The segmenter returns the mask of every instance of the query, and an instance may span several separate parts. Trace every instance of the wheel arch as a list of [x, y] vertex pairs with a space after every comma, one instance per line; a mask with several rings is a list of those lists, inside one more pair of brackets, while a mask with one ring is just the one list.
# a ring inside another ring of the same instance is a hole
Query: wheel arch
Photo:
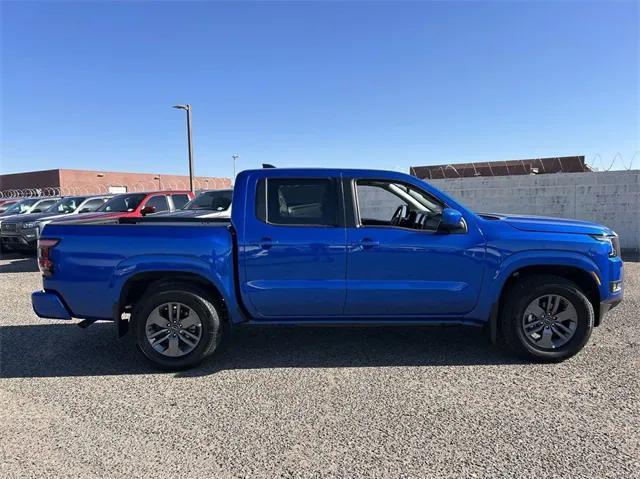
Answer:
[[500, 314], [504, 305], [504, 301], [510, 289], [519, 281], [527, 277], [535, 275], [552, 275], [561, 277], [573, 282], [580, 288], [593, 306], [595, 317], [595, 326], [599, 326], [600, 294], [598, 281], [592, 272], [578, 266], [562, 264], [534, 264], [520, 267], [511, 272], [504, 282], [500, 291], [497, 304], [497, 313]]
[[212, 281], [197, 273], [186, 271], [158, 270], [156, 271], [146, 271], [137, 273], [128, 278], [122, 287], [119, 298], [119, 303], [121, 308], [127, 308], [132, 306], [136, 302], [149, 290], [161, 287], [167, 284], [178, 283], [184, 283], [198, 286], [203, 289], [212, 300], [226, 310], [225, 300], [221, 291]]
[[121, 287], [119, 296], [114, 305], [114, 319], [117, 324], [118, 337], [125, 335], [129, 329], [129, 320], [122, 320], [122, 314], [132, 312], [136, 304], [147, 292], [172, 284], [185, 284], [196, 286], [204, 292], [207, 296], [219, 309], [221, 318], [224, 323], [231, 323], [230, 319], [228, 303], [219, 287], [203, 275], [189, 271], [161, 270], [139, 272], [128, 277]]

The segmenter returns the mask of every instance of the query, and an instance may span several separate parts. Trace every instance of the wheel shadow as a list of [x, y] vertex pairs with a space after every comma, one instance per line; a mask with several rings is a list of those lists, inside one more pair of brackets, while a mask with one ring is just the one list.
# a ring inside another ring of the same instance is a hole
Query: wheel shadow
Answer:
[[[421, 328], [415, 327], [332, 328], [292, 327], [236, 327], [229, 339], [219, 351], [201, 365], [190, 370], [176, 373], [176, 377], [194, 377], [210, 375], [224, 370], [278, 368], [315, 368], [498, 365], [515, 364], [519, 361], [503, 354], [476, 328], [454, 327]], [[11, 326], [0, 327], [0, 378], [119, 375], [162, 373], [138, 353], [132, 337], [117, 340], [114, 325], [107, 322], [97, 323], [84, 330], [72, 324], [58, 322], [51, 324]]]

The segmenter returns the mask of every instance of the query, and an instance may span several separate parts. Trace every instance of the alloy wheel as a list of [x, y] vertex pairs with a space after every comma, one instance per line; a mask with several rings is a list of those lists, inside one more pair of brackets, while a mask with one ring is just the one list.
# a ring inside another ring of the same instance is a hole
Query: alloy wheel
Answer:
[[190, 353], [196, 348], [202, 338], [202, 324], [199, 316], [191, 307], [179, 302], [162, 303], [150, 313], [146, 321], [145, 332], [150, 345], [160, 354], [171, 357], [179, 357]]
[[578, 323], [578, 314], [573, 304], [563, 296], [555, 294], [547, 294], [538, 297], [529, 303], [524, 312], [522, 319], [522, 327], [526, 340], [536, 348], [550, 350], [562, 347], [575, 335]]

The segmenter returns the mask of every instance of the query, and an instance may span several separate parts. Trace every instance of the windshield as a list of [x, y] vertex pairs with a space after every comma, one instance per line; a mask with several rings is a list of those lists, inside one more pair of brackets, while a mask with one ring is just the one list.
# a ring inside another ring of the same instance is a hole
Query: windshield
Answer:
[[66, 214], [74, 212], [78, 207], [85, 199], [84, 197], [71, 197], [69, 198], [65, 198], [55, 203], [45, 210], [46, 213], [53, 213]]
[[225, 211], [231, 206], [232, 198], [232, 190], [220, 190], [218, 191], [210, 191], [201, 193], [198, 197], [188, 203], [184, 209], [192, 210], [201, 209], [217, 211]]
[[39, 199], [27, 199], [18, 202], [9, 207], [4, 213], [5, 215], [18, 214], [22, 214], [27, 212], [31, 206], [35, 204]]
[[95, 211], [102, 212], [130, 212], [135, 210], [140, 204], [146, 196], [145, 192], [137, 194], [127, 194], [116, 196], [104, 204]]
[[2, 213], [16, 203], [15, 201], [11, 201], [0, 204], [0, 213]]

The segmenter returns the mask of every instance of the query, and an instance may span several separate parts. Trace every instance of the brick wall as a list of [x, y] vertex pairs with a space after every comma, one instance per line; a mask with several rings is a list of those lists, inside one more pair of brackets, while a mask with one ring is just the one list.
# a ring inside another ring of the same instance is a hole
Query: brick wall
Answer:
[[[128, 191], [144, 191], [162, 189], [189, 189], [189, 176], [179, 175], [149, 174], [138, 173], [109, 172], [78, 170], [60, 170], [60, 186], [64, 192], [80, 192], [97, 188], [102, 192], [107, 192], [110, 187], [126, 187]], [[194, 178], [194, 189], [219, 189], [231, 187], [231, 180], [227, 178], [206, 177], [198, 176]]]
[[55, 169], [53, 170], [49, 170], [21, 173], [0, 175], [0, 190], [35, 188], [54, 187], [60, 186], [60, 170]]
[[[57, 169], [50, 170], [0, 175], [0, 192], [9, 193], [13, 190], [23, 190], [23, 195], [25, 190], [47, 189], [46, 194], [60, 193], [68, 195], [75, 194], [107, 193], [110, 187], [125, 187], [127, 191], [147, 191], [161, 189], [189, 189], [189, 178], [185, 175], [169, 175], [149, 173], [135, 173]], [[230, 178], [207, 177], [197, 176], [194, 182], [195, 189], [219, 189], [232, 187]]]

